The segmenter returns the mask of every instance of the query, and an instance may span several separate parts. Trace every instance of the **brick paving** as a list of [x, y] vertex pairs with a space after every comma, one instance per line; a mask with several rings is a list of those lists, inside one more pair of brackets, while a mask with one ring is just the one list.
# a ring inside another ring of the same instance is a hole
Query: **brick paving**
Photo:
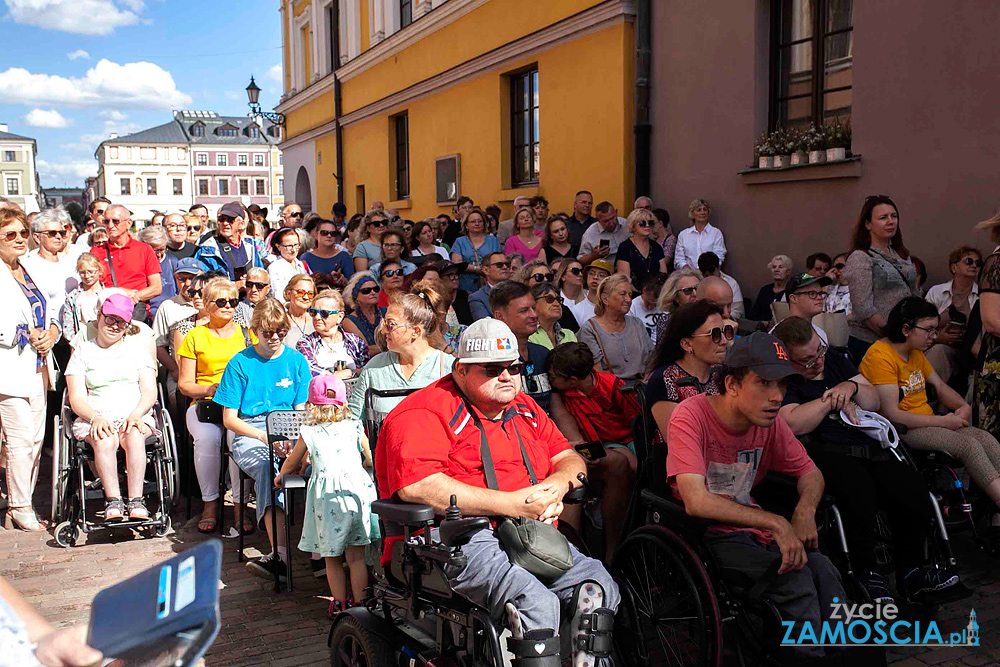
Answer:
[[[58, 548], [49, 532], [30, 533], [0, 528], [0, 572], [47, 618], [60, 627], [88, 622], [90, 602], [97, 591], [124, 579], [207, 538], [195, 529], [199, 508], [188, 522], [182, 504], [173, 517], [174, 529], [162, 538], [138, 537], [128, 530], [85, 539], [80, 545], [69, 549]], [[221, 601], [222, 631], [204, 661], [206, 665], [274, 665], [280, 667], [330, 664], [326, 641], [330, 624], [326, 617], [328, 594], [325, 579], [312, 578], [307, 559], [297, 552], [295, 559], [295, 592], [275, 594], [272, 583], [250, 576], [238, 560], [236, 539], [224, 539]], [[917, 648], [894, 648], [889, 651], [889, 662], [896, 667], [1000, 665], [1000, 638], [996, 635], [1000, 613], [1000, 578], [996, 575], [999, 559], [975, 550], [967, 533], [961, 533], [953, 537], [965, 584], [975, 591], [971, 598], [940, 607], [936, 615], [942, 634], [964, 629], [970, 608], [976, 608], [982, 646], [935, 649]], [[267, 546], [266, 536], [260, 531], [247, 538], [247, 557], [258, 557]], [[928, 611], [902, 608], [902, 618], [931, 620]], [[227, 522], [231, 525], [232, 509], [227, 507]], [[297, 543], [298, 525], [293, 530], [293, 544]]]

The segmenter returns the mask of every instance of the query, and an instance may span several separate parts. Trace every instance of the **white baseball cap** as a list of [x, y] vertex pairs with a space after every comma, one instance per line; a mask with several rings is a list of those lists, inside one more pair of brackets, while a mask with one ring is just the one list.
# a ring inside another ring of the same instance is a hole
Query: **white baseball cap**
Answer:
[[517, 339], [507, 325], [502, 321], [492, 318], [483, 318], [470, 325], [461, 335], [457, 357], [459, 362], [480, 364], [518, 361], [519, 355]]

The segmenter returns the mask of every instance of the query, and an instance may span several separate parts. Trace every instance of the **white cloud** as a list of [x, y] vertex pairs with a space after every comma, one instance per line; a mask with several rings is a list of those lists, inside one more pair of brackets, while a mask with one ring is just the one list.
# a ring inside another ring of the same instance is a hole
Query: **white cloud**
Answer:
[[80, 136], [79, 141], [59, 145], [59, 149], [77, 152], [92, 153], [96, 151], [97, 147], [104, 139], [108, 138], [108, 134], [85, 134]]
[[96, 176], [98, 166], [94, 160], [89, 160], [50, 162], [39, 159], [36, 164], [40, 179], [45, 185], [70, 183], [77, 184], [85, 178], [91, 176]]
[[63, 129], [72, 124], [57, 111], [53, 109], [47, 110], [36, 108], [29, 112], [23, 119], [28, 126], [53, 129]]
[[283, 86], [283, 68], [282, 64], [276, 64], [269, 69], [265, 78], [275, 83], [280, 86]]
[[89, 53], [81, 48], [67, 54], [67, 58], [71, 60], [84, 59], [89, 59], [90, 57]]
[[93, 35], [109, 35], [117, 28], [137, 24], [144, 3], [140, 0], [5, 0], [10, 16], [16, 23], [73, 33]]
[[103, 110], [99, 112], [99, 116], [116, 122], [123, 121], [127, 119], [127, 115], [117, 110], [112, 109], [110, 110]]
[[183, 108], [192, 104], [192, 97], [178, 90], [169, 72], [152, 63], [140, 62], [121, 64], [102, 59], [81, 78], [69, 78], [56, 75], [34, 74], [22, 68], [12, 68], [0, 73], [0, 98], [9, 103], [61, 105], [76, 106], [106, 106], [163, 109]]

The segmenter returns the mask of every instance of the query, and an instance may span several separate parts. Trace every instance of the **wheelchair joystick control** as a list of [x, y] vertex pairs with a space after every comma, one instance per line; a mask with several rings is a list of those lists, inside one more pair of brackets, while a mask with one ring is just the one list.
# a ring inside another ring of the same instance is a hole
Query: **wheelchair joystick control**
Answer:
[[456, 520], [462, 518], [461, 510], [457, 505], [457, 496], [453, 494], [450, 497], [450, 504], [445, 513], [445, 520]]

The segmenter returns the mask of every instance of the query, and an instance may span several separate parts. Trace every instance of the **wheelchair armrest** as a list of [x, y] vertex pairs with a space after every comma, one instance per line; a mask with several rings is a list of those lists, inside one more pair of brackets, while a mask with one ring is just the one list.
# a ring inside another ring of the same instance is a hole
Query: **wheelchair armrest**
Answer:
[[289, 475], [291, 474], [282, 476], [280, 488], [288, 490], [302, 489], [306, 488], [306, 482], [305, 478], [299, 475]]
[[144, 444], [146, 448], [150, 448], [155, 446], [158, 444], [159, 440], [158, 436], [154, 434], [149, 434], [151, 435], [146, 436]]
[[372, 511], [385, 521], [402, 525], [419, 527], [433, 520], [435, 516], [434, 509], [428, 505], [402, 502], [391, 500], [379, 500], [372, 503]]
[[581, 486], [574, 489], [565, 494], [562, 501], [565, 504], [578, 504], [583, 502], [588, 496], [590, 489], [588, 479], [584, 473], [579, 473], [577, 479], [581, 482]]
[[476, 532], [490, 527], [489, 517], [468, 517], [456, 519], [446, 519], [441, 522], [439, 528], [439, 534], [442, 543], [449, 547], [459, 547], [468, 543]]
[[894, 427], [898, 434], [902, 436], [908, 432], [908, 427], [900, 423], [894, 422], [890, 422], [893, 427]]

